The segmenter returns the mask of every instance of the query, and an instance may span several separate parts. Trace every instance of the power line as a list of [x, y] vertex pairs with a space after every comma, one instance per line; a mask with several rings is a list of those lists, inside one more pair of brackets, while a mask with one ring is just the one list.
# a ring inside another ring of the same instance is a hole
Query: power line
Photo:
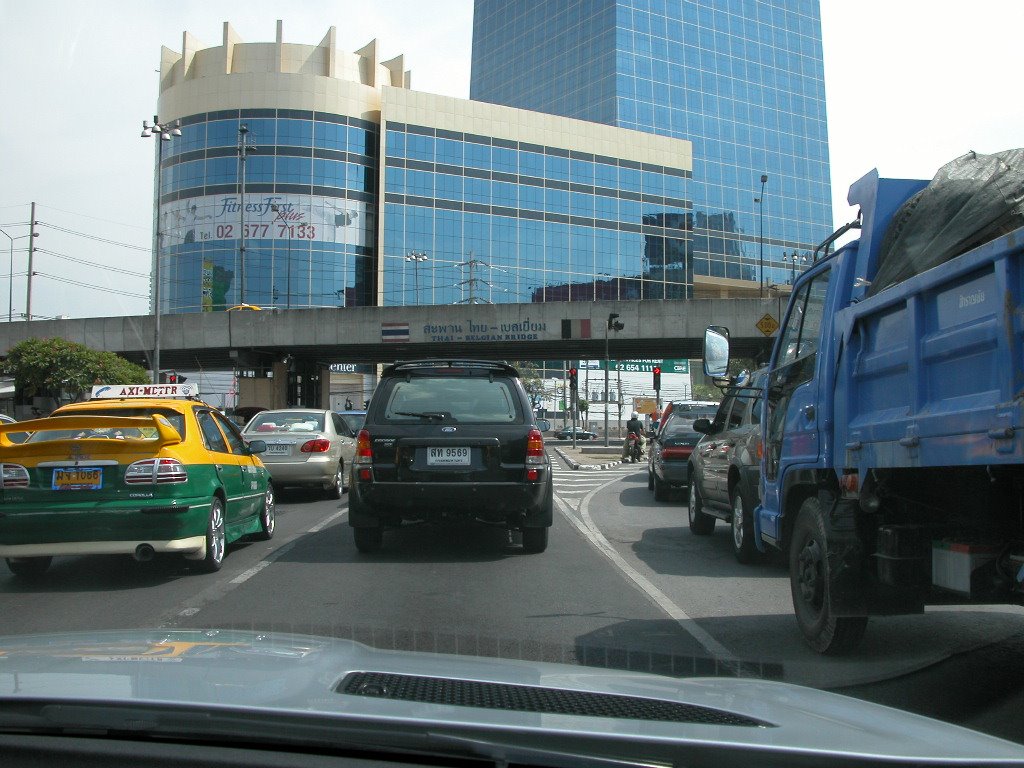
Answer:
[[65, 228], [49, 222], [40, 221], [39, 223], [58, 231], [83, 237], [108, 244], [114, 245], [144, 252], [150, 252], [151, 248], [136, 245], [113, 240]]
[[116, 289], [80, 282], [66, 278], [60, 277], [37, 271], [34, 271], [34, 276], [41, 276], [81, 287], [93, 289], [117, 294], [123, 296], [128, 296], [143, 299], [150, 299], [148, 295], [138, 294]]
[[149, 278], [151, 274], [147, 273], [137, 272], [120, 268], [106, 265], [70, 256], [46, 249], [36, 247], [35, 250], [38, 253], [43, 253], [73, 262], [90, 266], [110, 271], [143, 278]]
[[72, 215], [94, 220], [147, 231], [151, 231], [151, 226], [143, 226], [104, 218], [76, 212], [45, 205], [37, 205], [38, 208], [44, 208]]

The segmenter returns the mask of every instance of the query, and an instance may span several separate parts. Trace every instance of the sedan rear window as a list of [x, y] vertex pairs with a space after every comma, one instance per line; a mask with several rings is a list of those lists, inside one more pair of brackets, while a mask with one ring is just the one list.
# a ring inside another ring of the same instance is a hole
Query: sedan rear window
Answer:
[[[154, 439], [158, 436], [155, 428], [146, 427], [139, 429], [111, 429], [102, 426], [102, 419], [97, 418], [97, 427], [93, 429], [61, 430], [44, 430], [35, 432], [25, 441], [35, 443], [56, 440], [96, 438], [111, 438]], [[186, 430], [184, 415], [178, 411], [161, 408], [147, 408], [133, 407], [113, 408], [74, 410], [53, 413], [51, 417], [78, 416], [100, 417], [105, 416], [128, 417], [148, 417], [156, 413], [164, 416], [184, 440]]]
[[246, 433], [255, 432], [289, 432], [304, 433], [323, 432], [325, 423], [323, 412], [291, 412], [285, 413], [263, 412], [256, 415], [250, 423], [245, 428]]
[[488, 423], [519, 424], [525, 423], [525, 417], [519, 408], [513, 382], [506, 378], [478, 377], [454, 378], [450, 377], [413, 376], [406, 379], [394, 379], [385, 405], [384, 420], [388, 422], [401, 422], [420, 421], [424, 419], [465, 423]]

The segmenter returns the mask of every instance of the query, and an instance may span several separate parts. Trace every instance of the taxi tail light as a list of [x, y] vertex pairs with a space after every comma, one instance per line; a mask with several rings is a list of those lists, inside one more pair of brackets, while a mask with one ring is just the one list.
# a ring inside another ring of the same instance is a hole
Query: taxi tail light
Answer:
[[532, 428], [529, 432], [527, 438], [527, 446], [525, 463], [528, 465], [545, 464], [545, 457], [542, 433], [536, 428]]
[[27, 469], [21, 465], [8, 463], [2, 463], [0, 467], [3, 470], [0, 473], [0, 488], [26, 488], [29, 484], [29, 475]]
[[361, 429], [357, 436], [357, 446], [354, 461], [356, 464], [367, 465], [372, 464], [373, 456], [370, 433], [365, 429]]
[[300, 452], [305, 453], [321, 453], [329, 451], [331, 443], [328, 439], [318, 438], [305, 442], [300, 448]]
[[663, 448], [660, 454], [662, 459], [678, 460], [687, 459], [692, 455], [693, 447], [691, 446], [673, 446]]
[[152, 458], [134, 462], [127, 467], [124, 480], [126, 484], [162, 484], [183, 483], [188, 481], [187, 469], [183, 463], [175, 459], [165, 458]]

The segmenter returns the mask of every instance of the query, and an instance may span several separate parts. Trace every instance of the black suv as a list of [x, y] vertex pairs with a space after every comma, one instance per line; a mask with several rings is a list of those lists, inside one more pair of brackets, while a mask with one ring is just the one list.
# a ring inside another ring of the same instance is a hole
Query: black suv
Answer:
[[453, 517], [477, 519], [521, 531], [524, 550], [535, 553], [546, 550], [554, 505], [551, 468], [529, 398], [514, 367], [505, 363], [474, 360], [422, 360], [396, 363], [385, 368], [370, 401], [363, 427], [358, 434], [356, 456], [351, 469], [349, 520], [359, 552], [375, 552], [382, 544], [384, 528], [411, 522], [434, 522]]
[[733, 552], [740, 563], [752, 562], [757, 555], [752, 516], [758, 495], [761, 451], [761, 390], [766, 372], [762, 369], [754, 374], [749, 385], [729, 388], [713, 420], [702, 418], [693, 422], [693, 429], [704, 434], [692, 451], [690, 462], [689, 528], [694, 535], [708, 535], [713, 532], [717, 518], [731, 523]]

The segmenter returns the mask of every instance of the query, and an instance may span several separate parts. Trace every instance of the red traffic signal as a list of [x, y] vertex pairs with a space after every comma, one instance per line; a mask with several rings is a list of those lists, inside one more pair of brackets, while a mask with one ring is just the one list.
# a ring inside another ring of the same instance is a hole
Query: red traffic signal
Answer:
[[658, 365], [652, 368], [653, 374], [653, 386], [656, 391], [660, 391], [661, 379], [661, 369]]
[[570, 388], [576, 391], [578, 384], [577, 369], [574, 367], [569, 369]]

